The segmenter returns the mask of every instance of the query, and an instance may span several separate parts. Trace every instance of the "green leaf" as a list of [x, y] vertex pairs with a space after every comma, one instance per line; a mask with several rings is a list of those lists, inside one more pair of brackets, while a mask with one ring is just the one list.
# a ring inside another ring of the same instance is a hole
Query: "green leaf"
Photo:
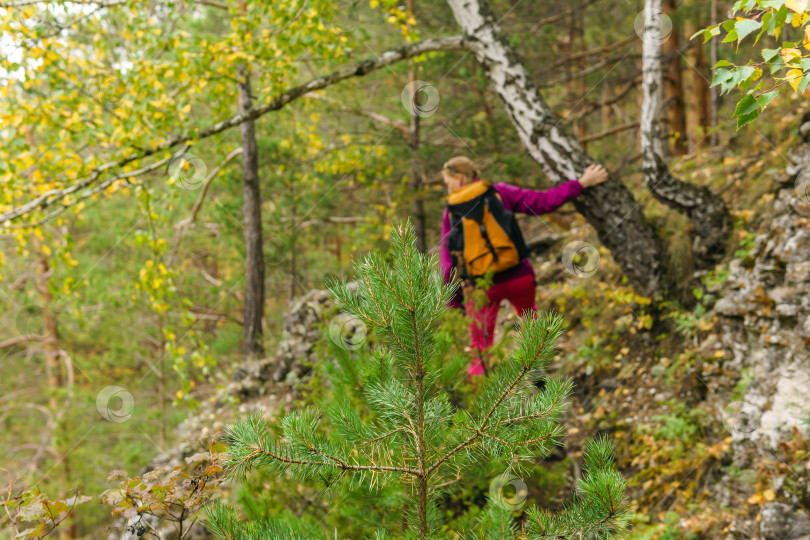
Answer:
[[777, 12], [774, 18], [775, 24], [775, 30], [774, 37], [778, 38], [785, 23], [787, 19], [788, 15], [788, 11], [787, 7], [783, 5]]
[[765, 93], [761, 95], [756, 98], [758, 106], [762, 109], [765, 109], [778, 94], [779, 96], [779, 90], [773, 90], [773, 91]]
[[748, 115], [759, 107], [758, 103], [756, 99], [750, 94], [746, 94], [737, 104], [734, 114], [736, 116]]
[[758, 109], [754, 109], [753, 112], [746, 115], [737, 115], [737, 128], [738, 130], [757, 119], [759, 115]]
[[804, 76], [801, 82], [798, 87], [798, 92], [801, 96], [804, 93], [808, 86], [808, 83], [810, 83], [810, 74]]
[[780, 49], [770, 49], [764, 48], [761, 52], [763, 59], [767, 62], [771, 62], [774, 58], [778, 56], [780, 52]]
[[713, 87], [726, 81], [733, 77], [733, 75], [731, 71], [722, 68], [715, 71], [711, 87]]
[[763, 7], [770, 8], [778, 9], [782, 7], [786, 2], [788, 0], [764, 0], [762, 4]]
[[753, 66], [741, 66], [736, 69], [735, 74], [735, 78], [737, 78], [739, 82], [746, 81], [756, 72], [756, 68]]
[[787, 67], [785, 63], [783, 58], [780, 56], [771, 63], [769, 65], [770, 70], [772, 75], [778, 71], [786, 68]]
[[704, 43], [708, 42], [711, 38], [720, 34], [721, 32], [720, 28], [718, 25], [714, 25], [716, 26], [711, 27], [704, 37]]
[[762, 27], [762, 21], [757, 21], [753, 20], [743, 19], [744, 20], [737, 21], [735, 25], [735, 29], [738, 37], [738, 41], [742, 41], [746, 37], [752, 33], [758, 30]]
[[757, 105], [759, 105], [760, 109], [764, 109], [773, 101], [775, 97], [779, 95], [779, 90], [772, 90], [769, 92], [767, 92], [761, 95], [757, 98]]
[[714, 70], [720, 67], [732, 67], [735, 65], [734, 64], [726, 60], [719, 60], [712, 69]]
[[727, 43], [731, 42], [738, 41], [736, 29], [732, 29], [727, 35], [722, 42]]
[[705, 36], [709, 32], [708, 27], [707, 29], [703, 29], [699, 30], [696, 32], [690, 37], [689, 36], [689, 41], [693, 40], [696, 37], [700, 35], [704, 35]]
[[755, 40], [755, 45], [756, 45], [768, 29], [769, 24], [773, 17], [773, 13], [769, 11], [763, 16], [762, 21], [762, 29], [758, 34]]

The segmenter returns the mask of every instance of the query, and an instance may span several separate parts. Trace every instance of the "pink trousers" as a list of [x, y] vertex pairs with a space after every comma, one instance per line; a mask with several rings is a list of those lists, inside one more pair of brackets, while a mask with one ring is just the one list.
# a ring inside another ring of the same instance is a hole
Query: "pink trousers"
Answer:
[[528, 274], [505, 282], [494, 284], [486, 293], [489, 302], [483, 307], [476, 310], [473, 299], [467, 298], [465, 307], [467, 315], [471, 320], [471, 344], [474, 356], [468, 371], [469, 375], [472, 376], [484, 374], [484, 369], [479, 356], [493, 344], [495, 326], [499, 307], [502, 300], [506, 299], [513, 305], [518, 315], [522, 317], [527, 312], [533, 315], [538, 309], [535, 300], [536, 293], [534, 275]]

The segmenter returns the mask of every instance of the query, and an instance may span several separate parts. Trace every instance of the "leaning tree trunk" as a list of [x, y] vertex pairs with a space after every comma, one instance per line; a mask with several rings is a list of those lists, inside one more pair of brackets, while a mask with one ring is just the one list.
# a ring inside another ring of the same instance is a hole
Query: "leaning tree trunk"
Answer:
[[[456, 20], [465, 33], [470, 48], [485, 71], [493, 88], [499, 95], [524, 145], [553, 181], [560, 183], [579, 177], [586, 167], [594, 161], [561, 124], [560, 119], [551, 111], [527, 73], [521, 59], [509, 43], [484, 0], [447, 0]], [[630, 191], [612, 174], [610, 180], [604, 184], [589, 188], [573, 202], [577, 209], [596, 230], [602, 242], [609, 250], [638, 293], [651, 296], [663, 292], [663, 257], [657, 237], [643, 216], [642, 209]]]
[[661, 10], [661, 0], [645, 0], [645, 25], [642, 60], [643, 66], [643, 99], [640, 128], [644, 178], [646, 185], [656, 199], [679, 212], [687, 215], [692, 221], [692, 247], [697, 266], [706, 267], [715, 263], [724, 255], [731, 226], [730, 215], [722, 198], [707, 188], [683, 182], [672, 176], [664, 159], [663, 146], [660, 130], [660, 120], [657, 113], [660, 107], [662, 90], [662, 73], [661, 50], [659, 35]]
[[[258, 152], [253, 119], [241, 123], [240, 127], [243, 152], [243, 211], [246, 258], [245, 264], [246, 282], [244, 313], [245, 354], [247, 358], [263, 356], [262, 325], [265, 294], [264, 289], [264, 268], [261, 211], [261, 199], [258, 172]], [[245, 65], [239, 68], [239, 113], [245, 115], [251, 108], [252, 102], [249, 71]]]

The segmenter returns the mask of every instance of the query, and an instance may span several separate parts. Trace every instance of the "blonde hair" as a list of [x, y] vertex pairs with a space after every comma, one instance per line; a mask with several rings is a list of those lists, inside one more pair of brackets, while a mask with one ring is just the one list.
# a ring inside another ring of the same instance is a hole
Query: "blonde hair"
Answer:
[[476, 180], [480, 179], [480, 173], [473, 161], [465, 156], [455, 156], [450, 159], [443, 165], [443, 169], [449, 169], [451, 172], [461, 174], [471, 180]]

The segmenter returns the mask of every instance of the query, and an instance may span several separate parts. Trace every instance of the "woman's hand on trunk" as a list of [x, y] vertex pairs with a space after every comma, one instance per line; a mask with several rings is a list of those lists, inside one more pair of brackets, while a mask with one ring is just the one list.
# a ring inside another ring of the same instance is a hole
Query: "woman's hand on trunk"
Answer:
[[608, 174], [606, 170], [602, 165], [592, 164], [585, 171], [579, 181], [583, 188], [586, 188], [603, 183], [608, 179]]

